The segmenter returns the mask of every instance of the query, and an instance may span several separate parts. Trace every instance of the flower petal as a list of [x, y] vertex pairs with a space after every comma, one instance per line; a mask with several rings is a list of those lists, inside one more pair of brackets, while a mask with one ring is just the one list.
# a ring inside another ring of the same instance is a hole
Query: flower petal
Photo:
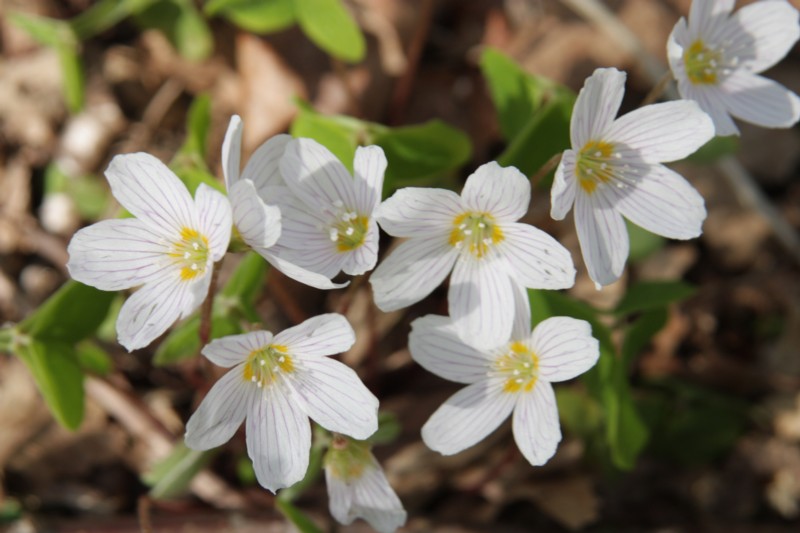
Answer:
[[290, 354], [306, 357], [317, 357], [328, 356], [342, 353], [348, 350], [355, 342], [355, 334], [351, 325], [343, 315], [335, 313], [331, 313], [316, 316], [305, 321], [298, 325], [282, 331], [275, 336], [274, 343], [286, 346]]
[[444, 455], [451, 455], [457, 453], [478, 443], [495, 430], [509, 415], [513, 409], [516, 401], [516, 395], [503, 392], [501, 384], [493, 380], [485, 379], [469, 385], [457, 392], [436, 410], [422, 428], [422, 439], [429, 448]]
[[349, 284], [349, 281], [344, 283], [334, 283], [327, 277], [321, 274], [303, 268], [285, 259], [274, 253], [274, 249], [267, 250], [256, 248], [255, 251], [261, 255], [274, 267], [287, 276], [301, 283], [320, 289], [326, 290], [345, 287]]
[[502, 167], [497, 163], [493, 161], [481, 166], [472, 174], [467, 179], [461, 194], [464, 205], [471, 211], [488, 213], [499, 222], [513, 222], [523, 217], [528, 212], [531, 192], [530, 183], [527, 177], [514, 167]]
[[222, 445], [232, 437], [243, 422], [253, 400], [253, 392], [259, 390], [243, 379], [243, 366], [239, 365], [227, 373], [214, 384], [186, 425], [185, 440], [186, 446], [195, 450], [207, 450]]
[[397, 191], [389, 198], [380, 204], [375, 214], [377, 220], [383, 230], [394, 237], [422, 237], [446, 233], [452, 230], [455, 218], [465, 210], [460, 196], [452, 191], [443, 189], [406, 187]]
[[586, 80], [583, 87], [580, 91], [574, 106], [570, 126], [571, 145], [573, 149], [580, 150], [587, 142], [603, 138], [608, 127], [612, 124], [621, 104], [625, 87], [626, 73], [613, 68], [601, 68], [595, 70], [593, 74]]
[[345, 254], [338, 252], [335, 242], [331, 240], [326, 228], [330, 226], [332, 222], [321, 217], [294, 197], [293, 201], [285, 198], [280, 203], [282, 222], [281, 237], [277, 244], [270, 249], [273, 254], [300, 267], [322, 275], [329, 279], [334, 277], [340, 272], [345, 261]]
[[682, 176], [662, 165], [651, 165], [644, 168], [644, 175], [631, 187], [609, 190], [616, 198], [616, 207], [621, 214], [637, 225], [655, 234], [674, 239], [688, 239], [698, 237], [702, 232], [702, 224], [706, 217], [706, 211], [703, 197]]
[[449, 317], [434, 315], [427, 315], [412, 321], [408, 342], [408, 347], [413, 359], [427, 370], [447, 380], [467, 384], [474, 383], [485, 378], [491, 363], [489, 355], [478, 350], [464, 343], [458, 335], [458, 331]]
[[296, 379], [292, 380], [291, 385], [296, 399], [301, 402], [301, 407], [306, 414], [325, 429], [347, 435], [363, 441], [378, 429], [377, 410], [379, 401], [364, 385], [353, 370], [342, 363], [328, 358], [309, 357], [300, 359], [298, 364], [302, 366], [302, 372], [298, 370]]
[[351, 512], [353, 502], [354, 492], [352, 489], [352, 483], [348, 483], [332, 473], [331, 468], [325, 468], [326, 483], [329, 497], [329, 511], [336, 521], [343, 525], [349, 525], [356, 519], [356, 514]]
[[146, 346], [167, 330], [175, 321], [187, 315], [196, 309], [206, 297], [210, 281], [210, 275], [204, 275], [199, 279], [186, 282], [179, 280], [178, 274], [167, 276], [145, 285], [131, 296], [122, 306], [116, 324], [119, 343], [129, 351]]
[[311, 209], [329, 209], [341, 202], [347, 209], [356, 209], [356, 203], [354, 180], [348, 173], [344, 166], [326, 147], [311, 139], [302, 138], [290, 140], [280, 161], [281, 174], [292, 191]]
[[342, 270], [345, 274], [356, 276], [361, 275], [373, 269], [377, 262], [378, 257], [379, 235], [379, 231], [377, 223], [374, 219], [370, 219], [368, 223], [368, 228], [362, 244], [351, 251], [342, 253], [343, 257]]
[[714, 136], [715, 129], [711, 119], [694, 101], [680, 100], [649, 105], [633, 111], [621, 117], [614, 122], [606, 134], [606, 140], [615, 144], [615, 151], [624, 158], [632, 158], [650, 163], [674, 161], [686, 157], [694, 152]]
[[386, 157], [381, 147], [377, 146], [357, 147], [354, 160], [354, 172], [356, 183], [356, 190], [357, 202], [355, 206], [362, 213], [373, 213], [381, 201], [384, 176], [387, 166]]
[[734, 7], [735, 0], [698, 0], [691, 3], [689, 18], [689, 29], [693, 38], [702, 37], [705, 39], [712, 40], [717, 32], [723, 31], [727, 20]]
[[457, 251], [446, 243], [446, 237], [438, 236], [414, 238], [402, 243], [375, 269], [370, 278], [375, 303], [382, 311], [387, 312], [403, 308], [418, 302], [432, 292], [437, 286], [441, 284], [452, 269], [455, 262], [459, 255]]
[[800, 119], [800, 97], [782, 85], [770, 79], [740, 70], [735, 72], [726, 78], [721, 84], [720, 99], [725, 106], [732, 115], [747, 122], [766, 128], [790, 128]]
[[230, 192], [233, 185], [238, 182], [240, 174], [241, 142], [243, 124], [241, 118], [237, 115], [233, 115], [230, 120], [228, 128], [222, 144], [221, 150], [222, 168], [226, 186], [226, 190]]
[[529, 338], [531, 331], [531, 312], [529, 296], [527, 289], [517, 282], [513, 282], [512, 287], [514, 294], [514, 320], [512, 326], [511, 340], [516, 341]]
[[515, 279], [527, 288], [548, 289], [561, 289], [573, 287], [575, 278], [575, 268], [569, 251], [551, 236], [544, 232], [530, 225], [521, 223], [509, 223], [502, 226], [505, 238], [501, 248], [503, 256], [507, 259], [514, 274]]
[[248, 161], [242, 174], [242, 179], [247, 179], [253, 182], [260, 196], [265, 202], [270, 203], [269, 198], [263, 194], [268, 188], [278, 186], [286, 186], [280, 171], [280, 160], [283, 155], [287, 145], [292, 139], [290, 135], [280, 134], [272, 137], [258, 147]]
[[588, 322], [568, 317], [552, 317], [543, 321], [536, 326], [531, 337], [531, 343], [533, 350], [539, 357], [539, 374], [542, 379], [548, 382], [557, 382], [571, 379], [585, 372], [595, 365], [599, 357], [599, 342], [591, 336], [591, 326]]
[[456, 263], [451, 279], [448, 297], [450, 314], [463, 340], [479, 349], [493, 349], [507, 342], [510, 338], [513, 320], [514, 304], [513, 300], [512, 279], [507, 262], [502, 259], [487, 257], [479, 260], [463, 256]]
[[279, 207], [266, 205], [258, 195], [253, 182], [243, 178], [230, 189], [229, 196], [233, 214], [233, 220], [243, 240], [253, 248], [269, 248], [277, 242], [281, 233], [281, 212]]
[[306, 415], [293, 400], [286, 389], [274, 385], [256, 390], [262, 393], [254, 396], [247, 418], [246, 439], [248, 454], [252, 460], [258, 483], [273, 493], [279, 489], [290, 486], [303, 479], [308, 468], [311, 435], [310, 424]]
[[163, 242], [162, 236], [137, 219], [103, 220], [75, 233], [69, 244], [68, 251], [70, 257], [67, 267], [72, 278], [85, 284], [107, 291], [119, 290], [137, 286], [159, 279], [173, 267], [168, 256], [168, 248]]
[[622, 217], [605, 197], [599, 188], [592, 195], [582, 194], [577, 195], [575, 212], [574, 216], [580, 247], [587, 269], [592, 280], [599, 285], [607, 285], [613, 283], [622, 275], [629, 250], [629, 241], [626, 228]]
[[513, 419], [513, 432], [516, 443], [523, 455], [532, 465], [537, 466], [543, 465], [554, 455], [561, 438], [561, 434], [556, 401], [552, 387], [548, 382], [540, 380], [536, 384], [531, 392], [521, 394], [515, 409]]
[[739, 131], [728, 111], [721, 97], [722, 91], [718, 86], [696, 86], [687, 80], [678, 79], [678, 91], [682, 98], [697, 102], [701, 109], [710, 116], [714, 124], [715, 130], [715, 134], [719, 136], [738, 135]]
[[231, 204], [225, 196], [205, 184], [200, 184], [196, 191], [195, 200], [199, 216], [199, 223], [202, 233], [209, 239], [211, 258], [214, 262], [218, 261], [226, 254], [231, 235], [232, 219]]
[[245, 361], [251, 352], [262, 349], [272, 343], [273, 336], [270, 332], [261, 330], [237, 335], [232, 335], [213, 340], [202, 349], [201, 353], [212, 362], [218, 366], [229, 368]]
[[154, 231], [159, 231], [170, 239], [184, 228], [197, 228], [197, 214], [194, 202], [185, 186], [174, 173], [155, 157], [145, 153], [115, 155], [105, 173], [114, 196], [124, 207], [136, 217], [151, 226]]
[[742, 67], [752, 72], [761, 72], [773, 66], [786, 56], [800, 36], [799, 11], [785, 1], [763, 1], [744, 6], [731, 17], [729, 23], [735, 27], [733, 43], [725, 51], [742, 59]]
[[551, 190], [551, 217], [556, 220], [563, 220], [574, 204], [576, 191], [575, 186], [576, 182], [575, 175], [576, 153], [572, 150], [567, 150], [563, 152], [562, 158], [556, 170], [553, 184]]
[[352, 483], [352, 501], [348, 516], [351, 522], [356, 517], [361, 517], [369, 523], [378, 533], [393, 533], [406, 522], [407, 515], [400, 500], [390, 485], [382, 469], [373, 456], [371, 458], [373, 463], [372, 468], [367, 468], [359, 479]]

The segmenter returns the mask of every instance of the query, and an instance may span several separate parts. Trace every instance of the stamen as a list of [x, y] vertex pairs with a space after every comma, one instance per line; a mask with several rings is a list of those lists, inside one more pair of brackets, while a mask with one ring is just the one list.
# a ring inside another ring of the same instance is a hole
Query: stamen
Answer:
[[503, 232], [490, 214], [479, 212], [466, 212], [455, 217], [449, 240], [449, 244], [458, 250], [468, 251], [477, 258], [481, 258], [487, 254], [491, 246], [495, 245], [504, 240]]

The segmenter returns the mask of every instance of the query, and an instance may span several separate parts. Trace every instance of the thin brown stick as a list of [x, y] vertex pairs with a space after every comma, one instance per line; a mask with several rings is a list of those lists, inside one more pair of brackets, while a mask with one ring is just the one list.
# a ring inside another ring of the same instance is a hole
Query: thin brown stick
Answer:
[[415, 78], [422, 52], [430, 30], [436, 0], [423, 0], [419, 12], [418, 23], [407, 53], [407, 64], [404, 72], [397, 82], [391, 101], [389, 124], [395, 125], [401, 122], [401, 117], [405, 110]]
[[[121, 425], [133, 439], [144, 444], [145, 456], [132, 455], [126, 458], [137, 472], [146, 471], [156, 462], [167, 456], [173, 448], [174, 437], [160, 424], [146, 406], [131, 394], [126, 392], [129, 386], [121, 375], [116, 375], [112, 381], [87, 376], [85, 383], [86, 395]], [[251, 506], [249, 500], [231, 487], [223, 480], [213, 473], [206, 469], [198, 473], [190, 483], [189, 488], [197, 497], [220, 509], [244, 509]]]
[[141, 533], [153, 533], [151, 518], [151, 501], [147, 495], [143, 495], [138, 499], [137, 506], [137, 513], [139, 521], [139, 525]]
[[532, 176], [531, 176], [530, 180], [532, 187], [536, 187], [542, 179], [558, 166], [560, 162], [562, 157], [562, 153], [557, 153], [541, 166], [537, 172]]
[[663, 95], [666, 88], [672, 80], [672, 76], [671, 71], [667, 71], [657, 83], [652, 88], [648, 93], [640, 105], [642, 107], [653, 103], [659, 99]]
[[488, 469], [480, 479], [472, 485], [465, 488], [465, 492], [480, 493], [487, 484], [501, 476], [506, 470], [514, 464], [520, 455], [518, 447], [513, 443], [508, 446], [508, 448], [506, 452], [495, 465]]
[[337, 306], [336, 312], [345, 315], [347, 312], [358, 290], [365, 282], [368, 276], [364, 275], [361, 275], [354, 278], [344, 294], [342, 296]]
[[144, 110], [141, 121], [133, 126], [131, 135], [125, 144], [122, 152], [130, 152], [139, 150], [146, 146], [166, 114], [183, 92], [184, 84], [176, 78], [170, 77], [161, 85]]
[[346, 65], [340, 60], [331, 57], [331, 62], [335, 73], [344, 87], [347, 100], [347, 113], [352, 116], [357, 117], [361, 116], [357, 95], [351, 83]]

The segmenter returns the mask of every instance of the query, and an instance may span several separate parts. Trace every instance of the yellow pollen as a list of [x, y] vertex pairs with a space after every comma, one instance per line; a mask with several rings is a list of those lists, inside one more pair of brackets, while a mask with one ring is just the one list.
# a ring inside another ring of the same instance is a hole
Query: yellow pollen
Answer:
[[685, 51], [683, 56], [686, 73], [689, 80], [694, 84], [716, 84], [718, 80], [718, 73], [722, 67], [723, 57], [721, 53], [709, 47], [701, 40], [697, 40]]
[[587, 193], [592, 194], [597, 187], [598, 183], [607, 183], [614, 178], [614, 166], [612, 159], [614, 156], [614, 145], [604, 141], [588, 141], [578, 153], [576, 161], [576, 171], [579, 186]]
[[280, 345], [268, 345], [268, 346], [252, 351], [248, 356], [243, 369], [243, 380], [246, 382], [251, 382], [255, 384], [260, 388], [268, 386], [275, 382], [278, 377], [282, 374], [289, 374], [293, 373], [295, 369], [292, 357], [288, 354], [286, 346]]
[[521, 342], [511, 342], [506, 351], [496, 359], [493, 366], [493, 371], [504, 379], [503, 391], [508, 393], [527, 392], [533, 390], [539, 374], [539, 358], [528, 346]]
[[361, 246], [365, 241], [369, 226], [369, 218], [351, 211], [342, 211], [337, 217], [335, 222], [329, 227], [329, 237], [336, 245], [337, 252], [349, 252]]
[[477, 258], [483, 258], [489, 251], [491, 246], [498, 244], [504, 240], [504, 235], [502, 230], [496, 223], [495, 219], [490, 214], [482, 212], [465, 212], [453, 218], [453, 228], [450, 233], [448, 243], [455, 248], [465, 250]]
[[192, 280], [199, 275], [204, 274], [206, 270], [209, 254], [209, 243], [207, 237], [201, 234], [196, 230], [188, 227], [183, 227], [179, 234], [179, 238], [172, 246], [169, 252], [169, 255], [179, 267], [180, 278], [184, 281]]

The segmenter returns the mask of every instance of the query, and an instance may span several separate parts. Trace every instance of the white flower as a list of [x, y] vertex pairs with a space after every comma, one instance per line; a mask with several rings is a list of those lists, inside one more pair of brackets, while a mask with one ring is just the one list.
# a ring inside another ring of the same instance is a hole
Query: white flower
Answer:
[[571, 379], [591, 368], [599, 357], [598, 341], [591, 336], [591, 327], [587, 322], [566, 317], [554, 317], [541, 322], [531, 333], [530, 326], [530, 313], [526, 296], [523, 291], [518, 291], [515, 302], [517, 314], [510, 339], [488, 351], [465, 344], [459, 337], [452, 321], [448, 317], [429, 315], [413, 321], [409, 342], [411, 356], [426, 369], [446, 379], [468, 385], [449, 398], [430, 418], [422, 428], [422, 439], [428, 447], [445, 455], [455, 454], [479, 442], [498, 427], [513, 412], [513, 434], [518, 447], [532, 465], [542, 465], [552, 457], [561, 438], [557, 407], [551, 383]]
[[598, 287], [612, 283], [621, 276], [629, 252], [629, 241], [623, 217], [651, 232], [673, 239], [687, 239], [700, 236], [702, 223], [706, 216], [703, 198], [682, 176], [658, 163], [681, 159], [694, 152], [715, 134], [711, 119], [694, 102], [682, 100], [645, 106], [614, 120], [624, 94], [625, 73], [614, 69], [598, 69], [587, 80], [576, 101], [570, 127], [572, 149], [564, 151], [551, 191], [551, 217], [562, 220], [574, 204], [574, 217], [581, 250], [590, 276]]
[[379, 146], [360, 147], [356, 150], [353, 177], [339, 160], [326, 148], [312, 139], [296, 139], [288, 142], [280, 164], [280, 173], [294, 196], [281, 195], [278, 199], [283, 218], [283, 233], [279, 243], [285, 251], [285, 258], [302, 267], [331, 279], [341, 271], [351, 275], [359, 275], [374, 268], [377, 258], [379, 232], [373, 215], [381, 200], [383, 180], [387, 162], [382, 150]]
[[731, 116], [766, 128], [789, 128], [800, 119], [800, 97], [783, 86], [758, 74], [774, 65], [784, 57], [800, 37], [800, 27], [797, 10], [783, 0], [766, 0], [747, 5], [731, 15], [735, 0], [693, 0], [688, 22], [681, 17], [669, 37], [667, 49], [670, 65], [682, 97], [696, 101], [713, 119], [717, 135], [739, 134]]
[[545, 289], [561, 289], [573, 286], [575, 272], [569, 252], [549, 235], [527, 224], [515, 222], [526, 214], [530, 200], [530, 183], [517, 169], [500, 167], [496, 162], [490, 162], [480, 167], [467, 180], [461, 195], [448, 190], [428, 188], [403, 188], [381, 205], [377, 215], [381, 227], [390, 235], [409, 238], [384, 260], [370, 277], [376, 305], [386, 312], [413, 304], [428, 295], [453, 269], [448, 296], [450, 314], [464, 339], [477, 346], [492, 347], [508, 339], [513, 319], [513, 293], [516, 286]]
[[187, 447], [198, 450], [206, 450], [228, 442], [245, 418], [247, 449], [260, 484], [273, 492], [293, 484], [303, 478], [308, 466], [311, 437], [309, 417], [326, 429], [361, 439], [369, 437], [378, 427], [377, 415], [378, 401], [361, 382], [354, 371], [345, 365], [326, 356], [343, 352], [351, 347], [355, 340], [353, 329], [341, 314], [325, 314], [307, 320], [274, 336], [265, 330], [216, 339], [202, 349], [202, 353], [216, 365], [233, 368], [213, 386], [187, 424], [185, 439]]
[[165, 331], [171, 324], [193, 312], [207, 296], [214, 263], [226, 254], [231, 232], [231, 210], [226, 197], [201, 183], [193, 199], [184, 185], [164, 164], [149, 154], [137, 153], [115, 156], [105, 173], [114, 196], [135, 218], [102, 221], [81, 230], [74, 235], [68, 247], [70, 258], [67, 266], [73, 279], [102, 290], [114, 291], [141, 286], [124, 304], [118, 316], [117, 329], [119, 342], [130, 351], [146, 346]]
[[325, 457], [325, 472], [329, 495], [329, 509], [332, 516], [342, 525], [350, 525], [356, 518], [361, 517], [380, 533], [392, 533], [405, 523], [407, 515], [399, 499], [389, 483], [380, 465], [371, 452], [369, 442], [356, 441], [336, 435]]
[[222, 147], [223, 172], [232, 208], [234, 223], [243, 241], [284, 274], [302, 283], [321, 289], [331, 289], [347, 285], [331, 283], [330, 277], [305, 269], [286, 259], [286, 255], [292, 253], [283, 244], [287, 239], [280, 240], [281, 232], [281, 209], [276, 205], [279, 201], [293, 195], [280, 175], [279, 163], [287, 144], [293, 139], [288, 135], [277, 135], [262, 144], [253, 154], [240, 176], [240, 165], [242, 122], [239, 116], [233, 115], [231, 119]]

